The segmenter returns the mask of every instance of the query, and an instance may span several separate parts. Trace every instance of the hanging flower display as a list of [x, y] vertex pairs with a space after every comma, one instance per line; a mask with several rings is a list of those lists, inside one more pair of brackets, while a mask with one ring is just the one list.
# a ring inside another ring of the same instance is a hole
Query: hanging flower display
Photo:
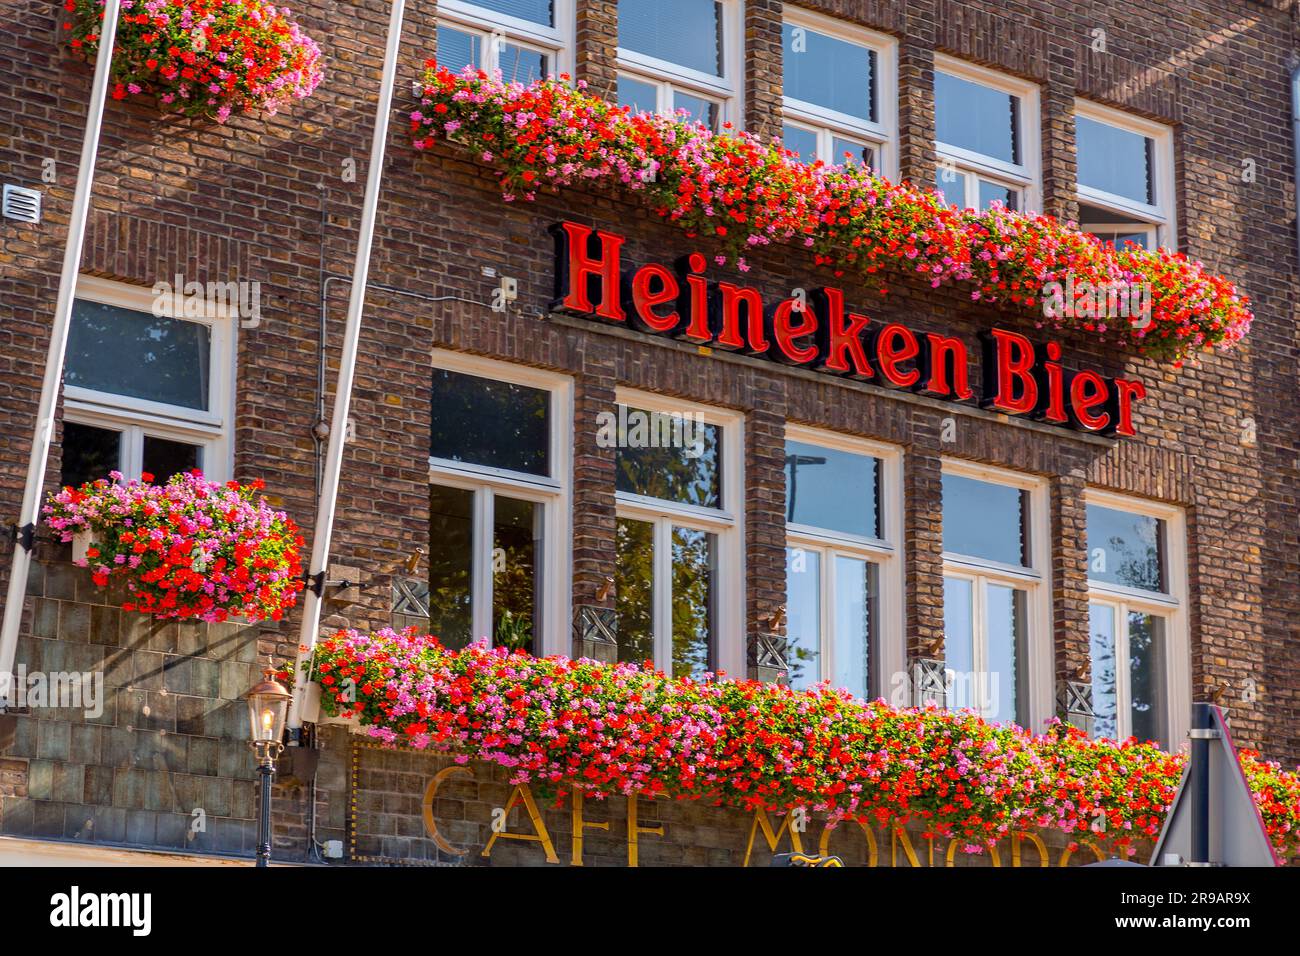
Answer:
[[[386, 629], [372, 634], [344, 630], [318, 643], [311, 666], [330, 717], [357, 717], [370, 736], [386, 744], [450, 752], [460, 762], [475, 758], [511, 769], [513, 781], [556, 791], [561, 783], [579, 783], [593, 796], [638, 795], [708, 803], [746, 811], [789, 812], [797, 808], [873, 824], [916, 824], [928, 836], [958, 839], [968, 852], [979, 852], [1009, 832], [1053, 830], [1131, 855], [1136, 842], [1157, 837], [1186, 761], [1147, 742], [1091, 740], [1074, 728], [1057, 723], [1041, 736], [984, 720], [968, 711], [892, 708], [883, 701], [865, 702], [824, 686], [805, 691], [758, 681], [670, 679], [646, 667], [529, 655], [477, 645], [455, 652], [428, 635]], [[1241, 761], [1271, 839], [1283, 858], [1300, 851], [1300, 776], [1243, 751]]]
[[[981, 212], [948, 206], [934, 193], [884, 179], [859, 166], [804, 163], [778, 143], [728, 131], [718, 134], [684, 117], [634, 113], [556, 79], [510, 85], [471, 68], [457, 75], [428, 61], [419, 107], [410, 114], [410, 130], [416, 149], [427, 149], [439, 136], [454, 140], [499, 172], [505, 200], [534, 199], [539, 192], [590, 183], [624, 190], [688, 233], [716, 239], [724, 251], [717, 259], [747, 271], [746, 254], [778, 242], [806, 247], [815, 263], [854, 273], [884, 293], [889, 275], [910, 274], [934, 287], [951, 286], [968, 290], [971, 299], [1028, 311], [1043, 327], [1076, 329], [1144, 355], [1178, 363], [1205, 350], [1230, 348], [1245, 336], [1253, 319], [1248, 300], [1230, 283], [1180, 253], [1116, 248], [1048, 216], [1016, 213], [999, 206]], [[1140, 314], [1107, 322], [1090, 306], [1099, 290], [1142, 290]]]
[[264, 486], [260, 479], [249, 484], [209, 482], [197, 471], [173, 476], [166, 485], [156, 485], [147, 473], [139, 481], [125, 481], [120, 473], [51, 495], [43, 510], [47, 525], [67, 542], [84, 533], [92, 540], [80, 564], [91, 569], [95, 584], [104, 588], [114, 577], [124, 582], [127, 595], [121, 609], [157, 617], [222, 622], [233, 614], [252, 621], [281, 618], [303, 588], [300, 552], [304, 542], [295, 523], [257, 494]]
[[[154, 96], [163, 108], [223, 122], [233, 113], [263, 111], [272, 115], [290, 100], [308, 97], [323, 77], [320, 49], [292, 18], [289, 10], [262, 0], [122, 0], [112, 67], [111, 95], [116, 99]], [[71, 49], [91, 62], [98, 54], [104, 14], [104, 0], [63, 0], [70, 17], [65, 27]]]

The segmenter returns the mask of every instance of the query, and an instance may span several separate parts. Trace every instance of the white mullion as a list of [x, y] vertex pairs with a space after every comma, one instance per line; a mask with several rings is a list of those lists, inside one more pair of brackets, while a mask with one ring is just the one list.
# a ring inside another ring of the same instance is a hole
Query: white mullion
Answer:
[[829, 548], [819, 549], [819, 573], [823, 574], [822, 587], [822, 623], [819, 639], [818, 680], [830, 680], [834, 672], [835, 605], [837, 594], [837, 582], [835, 570], [835, 552]]
[[671, 631], [672, 619], [672, 554], [671, 550], [672, 518], [660, 517], [653, 522], [653, 599], [654, 667], [671, 675], [672, 661]]
[[1117, 736], [1121, 741], [1131, 735], [1131, 675], [1130, 670], [1128, 609], [1125, 603], [1121, 602], [1113, 605], [1115, 617], [1114, 632], [1114, 649], [1116, 673], [1116, 691], [1117, 711], [1116, 730]]
[[493, 490], [487, 486], [474, 489], [472, 541], [473, 554], [471, 580], [472, 641], [486, 636], [490, 646], [494, 641], [492, 626], [493, 576]]

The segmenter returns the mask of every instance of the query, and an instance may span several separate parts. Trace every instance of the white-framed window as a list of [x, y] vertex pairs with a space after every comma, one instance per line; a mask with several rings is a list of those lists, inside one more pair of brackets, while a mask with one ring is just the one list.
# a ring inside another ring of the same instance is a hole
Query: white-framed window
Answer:
[[1186, 541], [1184, 516], [1181, 508], [1087, 488], [1085, 495], [1087, 518], [1087, 563], [1089, 595], [1091, 680], [1095, 736], [1119, 740], [1134, 736], [1170, 747], [1185, 736], [1190, 703], [1190, 652], [1187, 618]]
[[458, 73], [469, 64], [490, 73], [499, 69], [505, 82], [528, 82], [573, 71], [574, 0], [439, 0], [437, 12], [437, 60], [440, 65]]
[[148, 472], [160, 484], [176, 473], [199, 468], [212, 480], [227, 481], [232, 473], [232, 425], [234, 412], [236, 316], [225, 303], [180, 301], [171, 295], [155, 295], [153, 289], [82, 275], [78, 280], [65, 364], [61, 485], [75, 485], [119, 471], [131, 479]]
[[785, 453], [787, 544], [787, 642], [788, 682], [795, 688], [809, 688], [824, 680], [863, 699], [887, 695], [905, 660], [901, 539], [902, 515], [902, 456], [899, 448], [806, 427], [787, 426]]
[[743, 541], [743, 416], [647, 393], [620, 390], [616, 445], [616, 563], [615, 590], [619, 660], [636, 663], [652, 661], [656, 668], [676, 676], [697, 676], [707, 671], [745, 672]]
[[939, 54], [935, 59], [935, 104], [937, 169], [935, 186], [949, 204], [963, 208], [986, 209], [995, 201], [1019, 211], [1036, 210], [1040, 202], [1040, 176], [1039, 89], [1035, 84]]
[[743, 87], [741, 0], [618, 0], [617, 102], [636, 111], [670, 113], [684, 109], [691, 118], [717, 130], [729, 122], [739, 128], [743, 114], [741, 102]]
[[1052, 641], [1050, 601], [1048, 488], [1046, 482], [1033, 476], [963, 461], [945, 460], [942, 465], [945, 655], [950, 680], [949, 707], [973, 709], [992, 721], [1013, 721], [1034, 731], [1052, 714]]
[[784, 145], [807, 163], [819, 159], [829, 164], [857, 163], [889, 177], [896, 171], [897, 89], [897, 40], [849, 24], [787, 5], [783, 27]]
[[542, 654], [568, 653], [571, 548], [572, 384], [567, 376], [449, 351], [434, 350], [432, 378], [432, 418], [429, 466], [430, 524], [428, 552], [430, 629], [447, 644], [458, 647], [485, 638], [493, 645]]
[[1130, 243], [1153, 250], [1159, 247], [1176, 248], [1175, 181], [1172, 128], [1084, 100], [1075, 100], [1075, 118], [1078, 202], [1080, 228], [1120, 248]]

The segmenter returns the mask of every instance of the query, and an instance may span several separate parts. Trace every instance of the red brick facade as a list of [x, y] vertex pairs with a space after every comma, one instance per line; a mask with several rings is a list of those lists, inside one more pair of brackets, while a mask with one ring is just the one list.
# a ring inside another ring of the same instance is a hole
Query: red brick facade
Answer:
[[[488, 267], [519, 280], [519, 306], [544, 312], [553, 290], [551, 224], [567, 217], [626, 234], [628, 262], [661, 261], [700, 245], [623, 199], [593, 191], [505, 204], [488, 169], [452, 146], [417, 153], [400, 118], [393, 122], [370, 281], [417, 295], [370, 291], [334, 541], [335, 563], [374, 572], [427, 542], [431, 349], [452, 349], [564, 373], [574, 379], [573, 604], [593, 604], [614, 567], [614, 453], [596, 444], [593, 421], [625, 386], [744, 413], [746, 635], [762, 632], [785, 599], [783, 426], [799, 422], [899, 445], [904, 453], [906, 645], [913, 656], [943, 639], [942, 524], [938, 505], [941, 456], [1043, 475], [1050, 483], [1052, 648], [1058, 679], [1076, 679], [1089, 660], [1082, 489], [1089, 486], [1180, 505], [1187, 519], [1192, 698], [1221, 697], [1240, 743], [1288, 761], [1300, 760], [1300, 524], [1295, 498], [1300, 466], [1293, 166], [1288, 78], [1298, 39], [1291, 4], [1215, 0], [1075, 3], [843, 0], [806, 6], [898, 37], [900, 173], [922, 184], [934, 181], [934, 53], [944, 52], [1039, 84], [1044, 211], [1068, 218], [1076, 214], [1072, 103], [1077, 95], [1174, 127], [1179, 248], [1229, 277], [1253, 297], [1257, 320], [1245, 347], [1177, 370], [1100, 348], [1081, 335], [1062, 338], [1072, 362], [1147, 382], [1135, 440], [1105, 440], [901, 398], [895, 393], [553, 316], [491, 312]], [[225, 127], [161, 117], [142, 105], [108, 106], [83, 271], [145, 286], [181, 271], [187, 279], [260, 281], [264, 295], [262, 324], [239, 334], [234, 474], [262, 478], [297, 521], [310, 528], [320, 448], [315, 440], [322, 276], [349, 272], [359, 219], [387, 4], [322, 2], [297, 12], [327, 55], [328, 77], [313, 97], [272, 118], [234, 118]], [[0, 515], [16, 513], [34, 421], [89, 85], [89, 71], [60, 49], [57, 5], [2, 0], [8, 26], [0, 41], [0, 179], [45, 190], [46, 219], [36, 227], [0, 220]], [[943, 292], [896, 283], [886, 300], [818, 268], [794, 249], [757, 255], [746, 280], [773, 296], [832, 283], [876, 316], [968, 339], [994, 322], [1036, 336], [1032, 322]], [[781, 2], [754, 0], [745, 5], [745, 125], [764, 134], [781, 129]], [[613, 90], [616, 0], [577, 0], [576, 73], [600, 94]], [[409, 81], [434, 51], [434, 2], [409, 3], [396, 105], [409, 108]], [[380, 572], [361, 603], [331, 610], [327, 624], [382, 625], [391, 620], [387, 578]], [[323, 377], [332, 389], [343, 325], [346, 284], [331, 285]], [[297, 633], [286, 626], [278, 649], [291, 655]], [[1094, 29], [1106, 30], [1106, 53], [1091, 51]], [[54, 159], [57, 181], [41, 182], [45, 160]], [[1257, 180], [1242, 182], [1245, 159], [1256, 162]], [[348, 159], [358, 168], [355, 182], [340, 175]]]

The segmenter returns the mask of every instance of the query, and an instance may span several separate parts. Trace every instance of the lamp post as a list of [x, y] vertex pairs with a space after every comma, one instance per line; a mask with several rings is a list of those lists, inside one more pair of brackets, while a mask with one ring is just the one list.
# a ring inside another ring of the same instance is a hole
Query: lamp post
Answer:
[[287, 689], [273, 678], [273, 671], [268, 667], [264, 672], [264, 678], [245, 694], [250, 724], [250, 748], [254, 753], [260, 776], [260, 795], [258, 826], [259, 834], [256, 866], [262, 867], [268, 866], [271, 852], [271, 818], [270, 814], [271, 786], [275, 770], [275, 762], [283, 747], [282, 741], [289, 702], [292, 696]]

